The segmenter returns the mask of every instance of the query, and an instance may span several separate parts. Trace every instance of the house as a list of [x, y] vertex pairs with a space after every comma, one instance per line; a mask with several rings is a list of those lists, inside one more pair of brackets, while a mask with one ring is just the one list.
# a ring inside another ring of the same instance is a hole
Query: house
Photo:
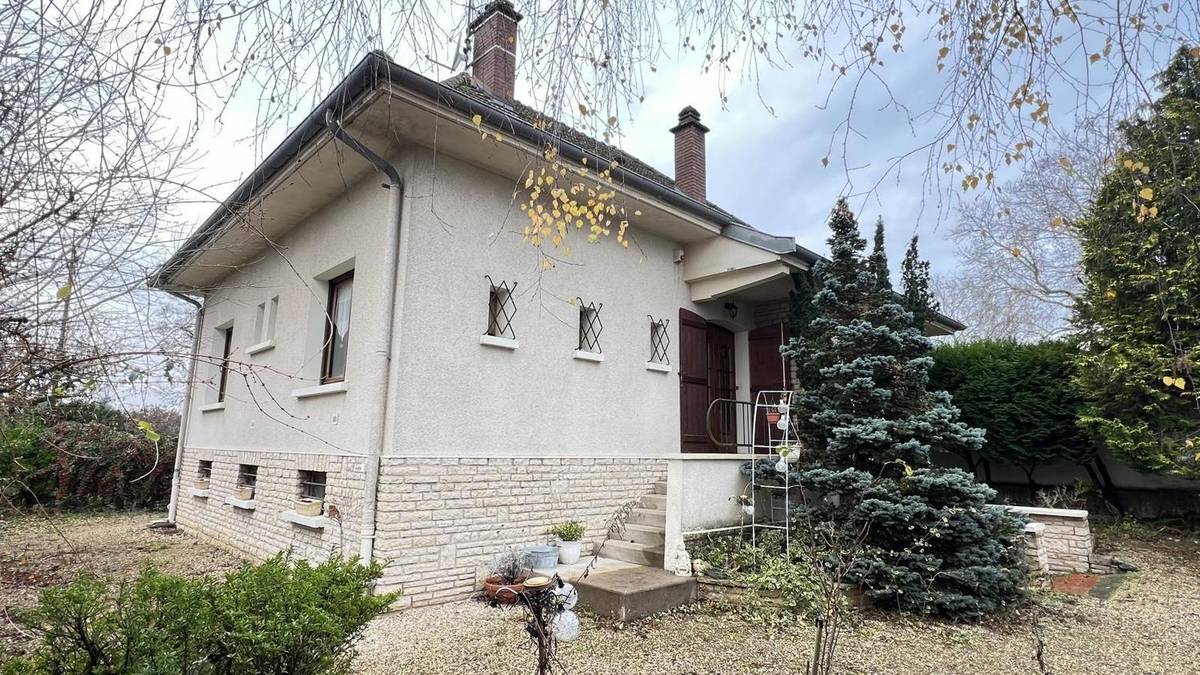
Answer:
[[[706, 200], [705, 128], [694, 108], [684, 108], [673, 130], [676, 163], [674, 180], [614, 148], [540, 116], [513, 98], [519, 15], [506, 0], [488, 4], [471, 25], [475, 57], [470, 74], [434, 82], [374, 52], [363, 59], [154, 276], [153, 287], [200, 299], [192, 382], [186, 394], [170, 517], [184, 528], [259, 558], [289, 547], [306, 556], [324, 556], [333, 547], [390, 562], [381, 587], [402, 590], [407, 603], [427, 604], [462, 597], [475, 589], [477, 570], [504, 546], [535, 542], [557, 520], [582, 519], [592, 541], [603, 536], [605, 519], [624, 502], [645, 497], [633, 541], [612, 542], [608, 554], [667, 567], [680, 536], [728, 518], [727, 487], [738, 480], [735, 438], [741, 421], [725, 401], [787, 386], [787, 367], [779, 355], [793, 275], [805, 273], [819, 258], [787, 237], [772, 236], [750, 226]], [[524, 240], [520, 190], [531, 168], [545, 167], [547, 148], [575, 172], [604, 167], [612, 181], [597, 175], [629, 217], [630, 248], [607, 241], [585, 245], [586, 230], [569, 233], [580, 243], [549, 270], [543, 253]], [[929, 329], [946, 333], [963, 327], [943, 316]]]

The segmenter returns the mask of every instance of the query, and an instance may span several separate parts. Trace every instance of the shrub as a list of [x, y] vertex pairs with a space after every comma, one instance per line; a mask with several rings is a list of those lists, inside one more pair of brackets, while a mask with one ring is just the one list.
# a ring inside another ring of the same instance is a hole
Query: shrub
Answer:
[[57, 423], [45, 436], [45, 442], [57, 451], [58, 459], [56, 498], [60, 506], [77, 507], [108, 505], [123, 508], [147, 507], [161, 503], [169, 496], [174, 447], [174, 440], [163, 436], [155, 445], [129, 421], [125, 427], [97, 422], [67, 422]]
[[47, 432], [44, 426], [35, 416], [23, 415], [0, 423], [0, 499], [3, 505], [24, 505], [45, 504], [53, 500], [56, 492], [56, 454], [51, 447], [43, 442], [43, 435]]
[[572, 520], [553, 525], [550, 529], [550, 534], [565, 542], [579, 541], [584, 537], [585, 530], [581, 522]]
[[864, 471], [815, 469], [805, 473], [806, 488], [832, 498], [816, 499], [798, 509], [796, 515], [807, 522], [836, 523], [844, 541], [862, 540], [859, 550], [849, 552], [853, 559], [845, 581], [863, 585], [865, 594], [880, 606], [960, 620], [976, 620], [1005, 608], [1024, 597], [1026, 567], [1021, 547], [1024, 522], [1001, 507], [987, 504], [997, 493], [959, 469], [930, 468], [917, 470], [902, 479], [879, 480]]
[[[760, 533], [756, 544], [736, 535], [715, 537], [689, 543], [690, 554], [694, 560], [702, 560], [707, 566], [706, 574], [715, 578], [725, 579], [748, 587], [750, 595], [743, 598], [734, 608], [750, 620], [770, 625], [794, 624], [794, 617], [815, 615], [821, 606], [821, 586], [818, 572], [811, 563], [795, 553], [791, 556], [785, 555], [783, 536], [777, 531]], [[794, 551], [800, 550], [793, 543]]]
[[121, 673], [283, 673], [304, 674], [349, 672], [355, 642], [369, 621], [395, 600], [395, 594], [372, 596], [371, 583], [383, 574], [379, 562], [363, 567], [356, 558], [334, 557], [315, 566], [280, 554], [266, 562], [231, 573], [224, 580], [180, 578], [147, 570], [134, 580], [114, 586], [87, 575], [69, 585], [44, 591], [39, 605], [28, 617], [42, 638], [32, 656], [5, 664], [4, 674], [80, 672], [101, 675]]

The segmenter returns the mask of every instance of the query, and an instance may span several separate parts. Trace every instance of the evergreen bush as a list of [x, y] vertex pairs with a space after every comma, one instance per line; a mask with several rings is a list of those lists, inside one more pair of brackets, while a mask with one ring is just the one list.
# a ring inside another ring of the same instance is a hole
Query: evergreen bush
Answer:
[[862, 584], [866, 595], [900, 609], [966, 620], [984, 616], [1021, 597], [1025, 572], [1020, 546], [1021, 521], [1002, 509], [985, 506], [995, 493], [958, 469], [930, 468], [931, 452], [979, 452], [985, 433], [962, 422], [947, 392], [928, 389], [932, 342], [924, 335], [922, 318], [934, 310], [928, 306], [928, 264], [918, 258], [915, 239], [904, 262], [903, 295], [894, 294], [879, 266], [884, 266], [882, 226], [876, 229], [875, 253], [867, 260], [855, 217], [841, 199], [831, 214], [830, 261], [815, 266], [811, 317], [785, 349], [797, 372], [792, 422], [806, 450], [807, 465], [801, 475], [806, 500], [795, 514], [806, 527], [818, 522], [855, 548], [846, 581]]
[[116, 674], [120, 673], [245, 674], [269, 673], [316, 674], [349, 672], [355, 643], [369, 621], [387, 608], [396, 595], [371, 595], [371, 584], [383, 574], [379, 562], [363, 567], [356, 558], [335, 557], [316, 565], [280, 554], [259, 565], [244, 567], [221, 580], [209, 578], [192, 579], [145, 571], [133, 581], [112, 585], [90, 575], [43, 593], [40, 604], [25, 618], [42, 638], [31, 657], [5, 663], [4, 675], [66, 673]]
[[931, 385], [950, 392], [965, 424], [986, 429], [986, 443], [979, 454], [963, 458], [974, 471], [984, 460], [1017, 466], [1026, 473], [1031, 499], [1036, 491], [1035, 470], [1040, 466], [1059, 463], [1076, 463], [1087, 469], [1097, 485], [1108, 487], [1107, 470], [1098, 458], [1096, 444], [1077, 423], [1086, 403], [1074, 382], [1078, 374], [1073, 360], [1077, 351], [1073, 342], [1061, 340], [1027, 343], [1010, 340], [981, 340], [975, 342], [939, 345], [933, 352], [934, 365], [930, 372]]

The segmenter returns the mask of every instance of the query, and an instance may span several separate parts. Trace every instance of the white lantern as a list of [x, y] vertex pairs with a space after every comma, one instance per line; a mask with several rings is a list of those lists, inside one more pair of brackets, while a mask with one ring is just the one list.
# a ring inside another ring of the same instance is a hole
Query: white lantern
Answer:
[[788, 430], [789, 421], [788, 416], [784, 415], [777, 421], [776, 425], [779, 430]]
[[572, 610], [576, 605], [578, 601], [578, 592], [572, 584], [564, 582], [562, 586], [557, 588], [552, 592], [560, 599], [561, 605], [564, 610]]
[[774, 465], [775, 470], [780, 473], [786, 473], [788, 469], [788, 464], [786, 458], [782, 457]]
[[781, 414], [787, 414], [789, 410], [789, 406], [788, 403], [782, 402], [777, 405], [777, 411]]
[[752, 503], [750, 504], [745, 504], [741, 506], [743, 513], [748, 516], [754, 516], [754, 507]]
[[559, 614], [553, 621], [553, 628], [555, 636], [558, 640], [565, 642], [571, 642], [578, 638], [580, 627], [580, 621], [576, 613], [570, 610], [566, 610]]

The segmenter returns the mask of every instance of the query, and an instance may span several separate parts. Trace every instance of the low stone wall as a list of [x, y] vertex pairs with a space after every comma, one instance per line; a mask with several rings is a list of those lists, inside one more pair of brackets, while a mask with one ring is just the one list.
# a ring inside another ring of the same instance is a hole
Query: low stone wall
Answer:
[[[232, 549], [255, 560], [262, 560], [282, 550], [292, 549], [298, 556], [315, 560], [325, 559], [333, 549], [341, 549], [350, 554], [358, 554], [364, 468], [363, 457], [274, 452], [189, 449], [184, 452], [177, 515], [179, 526], [203, 539]], [[336, 508], [339, 517], [327, 521], [321, 530], [285, 521], [282, 514], [293, 509], [300, 490], [298, 474], [300, 470], [325, 471], [327, 482], [325, 504]], [[233, 507], [228, 501], [233, 497], [240, 463], [258, 466], [253, 510]], [[207, 497], [193, 496], [192, 491], [200, 460], [212, 461], [212, 473]]]
[[606, 522], [621, 505], [652, 492], [654, 483], [665, 478], [666, 459], [632, 458], [473, 458], [385, 457], [381, 468], [376, 545], [376, 557], [390, 561], [380, 589], [403, 591], [402, 606], [437, 604], [467, 597], [476, 591], [479, 573], [504, 547], [546, 542], [548, 526], [569, 519], [581, 520], [586, 527], [585, 542], [594, 543], [604, 538]]
[[1025, 533], [1026, 541], [1026, 554], [1033, 570], [1052, 573], [1071, 573], [1091, 571], [1092, 538], [1088, 521], [1088, 512], [1084, 510], [1060, 509], [1033, 507], [1007, 506], [1008, 510], [1026, 515], [1029, 520]]

